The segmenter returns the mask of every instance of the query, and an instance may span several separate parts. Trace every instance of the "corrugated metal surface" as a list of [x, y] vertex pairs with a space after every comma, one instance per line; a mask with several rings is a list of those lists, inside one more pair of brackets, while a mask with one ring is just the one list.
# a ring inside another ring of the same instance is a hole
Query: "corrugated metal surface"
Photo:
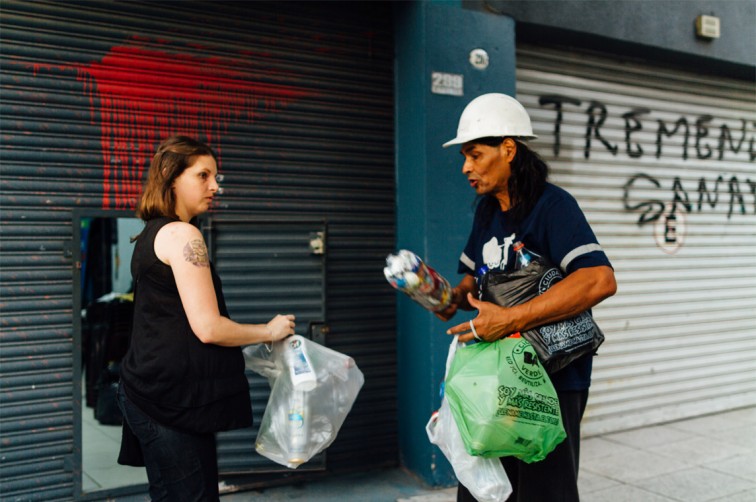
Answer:
[[389, 6], [383, 3], [207, 2], [33, 2], [4, 0], [1, 24], [0, 123], [2, 130], [2, 178], [0, 184], [2, 328], [0, 493], [6, 499], [49, 500], [72, 497], [76, 445], [73, 436], [71, 219], [71, 209], [133, 209], [143, 174], [159, 140], [177, 131], [206, 139], [219, 151], [224, 192], [218, 208], [223, 214], [305, 216], [327, 221], [329, 233], [327, 271], [328, 345], [355, 357], [368, 381], [328, 458], [333, 469], [396, 463], [395, 378], [395, 296], [380, 275], [380, 263], [394, 243], [393, 107], [392, 44]]
[[[297, 333], [313, 340], [310, 327], [326, 326], [325, 253], [319, 254], [313, 251], [311, 243], [317, 240], [326, 243], [326, 227], [323, 221], [293, 221], [289, 219], [256, 221], [247, 219], [231, 220], [220, 217], [207, 219], [201, 224], [216, 269], [222, 280], [224, 295], [231, 318], [239, 322], [265, 324], [277, 313], [291, 313], [297, 317]], [[267, 380], [249, 370], [248, 375], [254, 415], [254, 426], [250, 428], [218, 434], [219, 469], [221, 473], [234, 474], [256, 471], [287, 471], [287, 469], [253, 452], [256, 438], [270, 393], [270, 386]], [[303, 470], [325, 469], [325, 455], [319, 455], [299, 468]], [[328, 340], [317, 330], [315, 341], [322, 343]]]
[[[595, 361], [593, 385], [584, 427], [585, 434], [619, 430], [756, 403], [756, 172], [754, 142], [756, 135], [755, 84], [609, 58], [525, 46], [518, 51], [517, 77], [518, 95], [530, 113], [539, 139], [532, 143], [552, 167], [552, 180], [575, 194], [617, 271], [619, 294], [595, 308], [595, 315], [608, 337]], [[555, 102], [562, 102], [560, 118]]]

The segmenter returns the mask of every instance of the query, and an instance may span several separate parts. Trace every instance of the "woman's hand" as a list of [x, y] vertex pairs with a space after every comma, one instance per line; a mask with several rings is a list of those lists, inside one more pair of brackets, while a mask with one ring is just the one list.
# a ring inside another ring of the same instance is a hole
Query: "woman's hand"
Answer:
[[477, 300], [468, 292], [467, 301], [471, 307], [478, 310], [478, 316], [472, 320], [455, 326], [447, 330], [447, 334], [454, 335], [460, 334], [459, 342], [468, 342], [474, 339], [477, 332], [478, 341], [492, 342], [496, 340], [509, 335], [517, 331], [512, 325], [507, 314], [507, 308], [498, 306], [492, 303]]
[[271, 336], [271, 341], [277, 341], [282, 339], [289, 335], [293, 335], [295, 326], [295, 316], [290, 314], [288, 315], [281, 315], [279, 314], [266, 324]]

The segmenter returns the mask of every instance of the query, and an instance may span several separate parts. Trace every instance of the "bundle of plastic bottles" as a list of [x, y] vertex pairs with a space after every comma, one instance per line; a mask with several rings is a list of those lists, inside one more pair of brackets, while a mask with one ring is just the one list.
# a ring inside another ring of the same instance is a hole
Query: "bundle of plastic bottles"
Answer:
[[388, 282], [395, 288], [405, 293], [416, 302], [425, 308], [432, 311], [440, 311], [448, 307], [452, 299], [452, 289], [448, 281], [431, 267], [427, 265], [413, 252], [406, 250], [400, 250], [396, 253], [389, 255], [386, 259], [386, 266], [383, 271]]

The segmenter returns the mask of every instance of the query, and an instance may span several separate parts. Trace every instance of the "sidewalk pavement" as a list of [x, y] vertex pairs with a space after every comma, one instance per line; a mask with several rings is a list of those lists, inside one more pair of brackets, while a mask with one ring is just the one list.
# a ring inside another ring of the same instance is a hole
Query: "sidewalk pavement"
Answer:
[[[756, 406], [706, 416], [583, 439], [579, 483], [582, 502], [756, 502]], [[456, 488], [430, 488], [401, 468], [342, 475], [333, 479], [224, 495], [220, 502], [266, 501], [339, 502], [455, 502]]]

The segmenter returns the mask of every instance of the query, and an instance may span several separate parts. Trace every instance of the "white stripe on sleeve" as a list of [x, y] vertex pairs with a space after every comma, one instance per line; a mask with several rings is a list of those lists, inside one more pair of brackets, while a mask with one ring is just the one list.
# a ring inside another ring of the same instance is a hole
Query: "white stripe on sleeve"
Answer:
[[568, 265], [575, 259], [582, 255], [595, 251], [603, 251], [600, 245], [595, 243], [577, 247], [567, 254], [562, 261], [560, 265], [561, 269], [566, 272]]
[[460, 261], [471, 270], [475, 273], [475, 264], [473, 260], [472, 260], [463, 252], [460, 257]]

